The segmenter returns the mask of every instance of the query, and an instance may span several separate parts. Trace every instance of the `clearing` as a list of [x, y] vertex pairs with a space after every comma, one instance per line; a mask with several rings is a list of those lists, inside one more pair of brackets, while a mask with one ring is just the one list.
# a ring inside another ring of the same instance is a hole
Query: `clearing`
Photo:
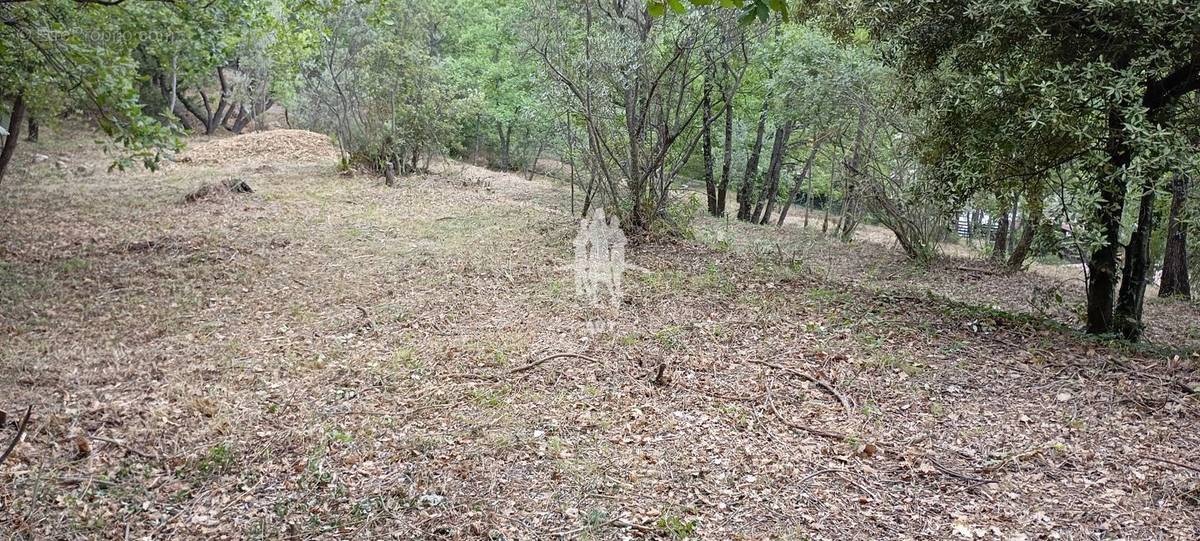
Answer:
[[[10, 413], [0, 438], [7, 443], [25, 406], [34, 407], [28, 434], [0, 469], [0, 532], [15, 538], [701, 539], [1200, 539], [1200, 450], [1198, 357], [1200, 308], [1183, 302], [1148, 302], [1149, 344], [1135, 348], [1089, 340], [1071, 329], [1078, 279], [1049, 271], [1000, 276], [969, 260], [952, 260], [927, 271], [909, 265], [884, 242], [833, 243], [792, 224], [779, 231], [704, 218], [696, 224], [696, 240], [631, 245], [624, 303], [611, 314], [611, 332], [588, 333], [589, 309], [574, 297], [572, 241], [578, 228], [561, 185], [447, 162], [390, 190], [376, 178], [335, 174], [336, 152], [308, 134], [283, 131], [196, 142], [191, 159], [160, 172], [104, 173], [105, 159], [84, 135], [64, 143], [23, 144], [0, 197], [0, 408]], [[245, 180], [255, 192], [182, 201], [199, 186], [234, 178]], [[554, 353], [581, 354], [528, 366]]]

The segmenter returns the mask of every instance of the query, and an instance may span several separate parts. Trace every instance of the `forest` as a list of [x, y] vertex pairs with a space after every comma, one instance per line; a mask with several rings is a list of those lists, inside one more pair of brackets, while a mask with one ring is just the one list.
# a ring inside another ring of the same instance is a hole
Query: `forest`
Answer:
[[0, 534], [14, 538], [637, 539], [1188, 539], [1200, 537], [1200, 308], [1189, 283], [1200, 270], [1200, 204], [1200, 3], [1108, 0], [0, 0]]

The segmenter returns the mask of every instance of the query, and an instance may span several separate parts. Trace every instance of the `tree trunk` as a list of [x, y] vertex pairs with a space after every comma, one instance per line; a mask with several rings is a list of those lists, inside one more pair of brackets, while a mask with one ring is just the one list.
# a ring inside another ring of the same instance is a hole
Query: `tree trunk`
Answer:
[[[273, 99], [268, 99], [261, 107], [253, 105], [250, 110], [246, 110], [243, 106], [239, 106], [239, 115], [230, 130], [236, 134], [241, 134], [246, 127], [257, 119], [261, 118], [261, 114], [272, 107], [274, 103]], [[261, 127], [261, 122], [255, 125]]]
[[1000, 199], [999, 204], [1003, 210], [998, 220], [991, 253], [990, 258], [992, 261], [999, 262], [1004, 260], [1007, 250], [1010, 221], [1010, 216], [1007, 201], [1007, 199]]
[[29, 142], [37, 142], [39, 137], [39, 125], [35, 116], [29, 115], [27, 123], [28, 127], [27, 140]]
[[981, 209], [972, 209], [970, 213], [970, 224], [968, 232], [968, 239], [973, 241], [977, 238], [979, 234], [978, 232], [982, 224], [983, 210]]
[[388, 161], [385, 167], [385, 186], [390, 187], [394, 187], [396, 178], [395, 167], [394, 162]]
[[508, 171], [510, 167], [510, 144], [511, 126], [506, 130], [505, 126], [498, 121], [496, 124], [500, 146], [500, 153], [498, 167], [501, 171]]
[[541, 138], [536, 151], [531, 162], [528, 165], [526, 169], [526, 181], [532, 181], [537, 172], [536, 168], [541, 156], [543, 153], [549, 139], [550, 138]]
[[23, 93], [19, 93], [15, 98], [12, 107], [8, 127], [9, 133], [6, 137], [0, 154], [0, 183], [2, 183], [5, 173], [15, 151], [19, 138], [19, 134], [25, 111], [25, 105]]
[[1030, 189], [1026, 199], [1026, 216], [1022, 226], [1020, 238], [1007, 262], [1007, 266], [1013, 270], [1020, 270], [1024, 265], [1037, 232], [1043, 220], [1043, 194], [1040, 185]]
[[1115, 331], [1113, 308], [1115, 303], [1114, 293], [1117, 283], [1117, 269], [1121, 222], [1125, 200], [1126, 187], [1123, 174], [1133, 158], [1124, 134], [1124, 118], [1115, 110], [1108, 113], [1108, 135], [1105, 147], [1108, 163], [1099, 180], [1101, 203], [1096, 212], [1096, 222], [1100, 227], [1103, 242], [1092, 253], [1088, 260], [1087, 311], [1087, 333], [1092, 334], [1107, 334]]
[[711, 95], [713, 86], [711, 80], [712, 76], [710, 71], [702, 85], [702, 105], [703, 113], [701, 129], [702, 147], [704, 166], [704, 178], [708, 211], [710, 215], [719, 216], [717, 202], [717, 191], [716, 180], [714, 176], [714, 162], [711, 131], [712, 110]]
[[721, 179], [718, 187], [717, 202], [717, 216], [724, 216], [726, 205], [726, 198], [731, 178], [732, 155], [733, 147], [733, 92], [731, 91], [724, 96], [724, 140]]
[[809, 225], [809, 217], [813, 202], [813, 179], [814, 175], [810, 172], [807, 176], [807, 187], [805, 197], [804, 220], [803, 227], [807, 229]]
[[1151, 180], [1147, 180], [1144, 185], [1138, 213], [1137, 225], [1131, 236], [1129, 243], [1125, 248], [1125, 259], [1122, 271], [1122, 280], [1119, 291], [1114, 315], [1117, 329], [1126, 340], [1137, 341], [1143, 329], [1142, 320], [1145, 293], [1151, 266], [1150, 247], [1154, 226], [1154, 206], [1156, 191]]
[[[778, 219], [777, 226], [781, 227], [783, 226], [790, 207], [797, 202], [806, 178], [811, 178], [811, 172], [820, 143], [818, 140], [814, 140], [808, 157], [804, 167], [801, 172], [794, 180], [792, 191], [782, 208]], [[805, 219], [805, 226], [807, 226], [807, 208], [806, 206]]]
[[1184, 218], [1186, 208], [1190, 179], [1189, 175], [1176, 173], [1171, 184], [1172, 201], [1169, 213], [1166, 246], [1159, 292], [1160, 297], [1180, 296], [1191, 299], [1187, 251], [1187, 222]]
[[747, 160], [745, 170], [737, 196], [739, 207], [737, 219], [747, 221], [751, 220], [752, 207], [755, 203], [753, 199], [754, 180], [757, 175], [758, 163], [759, 163], [770, 100], [770, 93], [768, 93], [763, 102], [759, 115], [754, 143]]
[[774, 207], [778, 192], [781, 168], [792, 127], [790, 122], [777, 128], [775, 132], [770, 162], [766, 179], [764, 183], [761, 195], [754, 208], [751, 222], [763, 225], [768, 223]]
[[169, 107], [168, 111], [177, 118], [184, 129], [190, 131], [193, 127], [193, 123], [188, 116], [189, 112], [186, 108], [182, 106], [178, 97], [178, 89], [177, 84], [168, 85], [163, 75], [158, 74], [151, 77], [158, 86], [163, 99], [168, 101]]
[[844, 184], [842, 213], [838, 229], [839, 238], [846, 242], [850, 241], [860, 219], [859, 210], [860, 210], [859, 193], [863, 176], [862, 171], [864, 159], [864, 147], [866, 143], [865, 133], [867, 118], [867, 113], [864, 105], [860, 105], [858, 121], [853, 147], [849, 161], [846, 165], [847, 173], [844, 178]]
[[829, 183], [829, 187], [824, 204], [822, 223], [822, 235], [827, 235], [828, 231], [830, 207], [832, 207], [833, 189], [836, 173], [836, 160], [831, 158], [830, 162]]

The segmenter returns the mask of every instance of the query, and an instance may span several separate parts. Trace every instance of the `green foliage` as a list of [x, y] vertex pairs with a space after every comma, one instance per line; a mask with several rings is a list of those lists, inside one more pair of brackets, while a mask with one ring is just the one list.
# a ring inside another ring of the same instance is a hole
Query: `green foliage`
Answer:
[[[153, 170], [163, 157], [179, 150], [181, 143], [175, 128], [159, 121], [145, 107], [137, 90], [141, 76], [135, 54], [147, 29], [157, 28], [166, 35], [179, 28], [170, 24], [162, 26], [161, 12], [170, 7], [140, 3], [111, 6], [87, 5], [66, 0], [5, 5], [6, 24], [0, 27], [0, 84], [6, 101], [17, 95], [27, 96], [32, 114], [49, 116], [69, 108], [87, 109], [109, 139], [105, 147], [114, 154], [113, 168], [125, 169], [137, 163]], [[210, 9], [219, 9], [225, 3], [213, 2]]]
[[[788, 3], [784, 0], [686, 0], [691, 6], [702, 7], [717, 6], [728, 9], [739, 9], [742, 13], [738, 21], [742, 24], [749, 24], [757, 21], [766, 23], [770, 20], [772, 12], [777, 12], [785, 23], [789, 20], [789, 14]], [[647, 10], [650, 15], [656, 17], [664, 17], [669, 11], [677, 14], [684, 14], [687, 9], [680, 0], [647, 0]]]

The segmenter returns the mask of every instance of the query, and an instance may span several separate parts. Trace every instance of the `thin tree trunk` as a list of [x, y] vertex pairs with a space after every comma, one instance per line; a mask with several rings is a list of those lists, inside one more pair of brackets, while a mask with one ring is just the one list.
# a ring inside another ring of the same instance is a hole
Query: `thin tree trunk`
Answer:
[[396, 175], [395, 170], [395, 164], [391, 161], [387, 161], [385, 168], [385, 186], [389, 187], [393, 187], [395, 184]]
[[1026, 198], [1026, 216], [1022, 225], [1020, 238], [1013, 250], [1007, 262], [1009, 269], [1018, 270], [1023, 267], [1028, 256], [1038, 229], [1043, 220], [1043, 195], [1041, 187], [1031, 188]]
[[702, 102], [701, 106], [703, 110], [701, 133], [702, 152], [704, 165], [704, 178], [708, 211], [710, 215], [718, 216], [716, 179], [714, 177], [714, 161], [711, 131], [712, 109], [711, 97], [712, 89], [712, 76], [711, 71], [706, 76], [702, 86]]
[[567, 153], [568, 166], [570, 169], [569, 176], [571, 187], [571, 215], [575, 216], [575, 197], [576, 185], [578, 181], [578, 174], [576, 170], [575, 157], [575, 148], [574, 131], [568, 114], [564, 114], [564, 123], [568, 148]]
[[19, 138], [20, 130], [25, 112], [25, 105], [23, 93], [19, 93], [14, 99], [10, 115], [8, 126], [9, 133], [6, 137], [0, 154], [0, 183], [2, 183], [5, 173], [15, 151]]
[[1187, 251], [1187, 242], [1188, 222], [1184, 219], [1186, 208], [1190, 179], [1189, 175], [1176, 173], [1171, 184], [1172, 201], [1169, 213], [1166, 244], [1159, 293], [1160, 297], [1180, 296], [1191, 299]]
[[1129, 243], [1125, 248], [1125, 259], [1122, 271], [1122, 278], [1114, 314], [1117, 329], [1126, 340], [1137, 341], [1143, 330], [1142, 319], [1145, 293], [1151, 266], [1150, 247], [1154, 226], [1154, 203], [1157, 195], [1151, 180], [1144, 185], [1138, 213], [1137, 226], [1131, 235]]
[[39, 138], [39, 124], [36, 117], [32, 115], [29, 115], [27, 123], [28, 127], [28, 131], [26, 140], [29, 142], [37, 142]]
[[[794, 181], [793, 189], [786, 202], [781, 209], [777, 224], [778, 228], [783, 226], [790, 207], [797, 202], [806, 178], [811, 178], [811, 172], [816, 155], [820, 145], [820, 140], [814, 140], [810, 152], [803, 169], [799, 176], [798, 175]], [[808, 214], [806, 206], [805, 219], [805, 226], [807, 226], [807, 216]]]
[[791, 131], [791, 123], [776, 128], [767, 176], [759, 198], [755, 205], [752, 216], [751, 222], [764, 225], [768, 223], [773, 210], [778, 192], [779, 181], [782, 164], [787, 144]]
[[978, 235], [978, 231], [982, 224], [983, 209], [972, 209], [970, 212], [970, 224], [968, 232], [968, 236], [969, 240], [974, 241]]
[[724, 94], [724, 139], [721, 178], [718, 188], [717, 201], [717, 216], [724, 216], [726, 207], [726, 199], [731, 177], [733, 141], [733, 106], [732, 91]]
[[178, 81], [177, 66], [177, 55], [173, 54], [171, 64], [171, 84], [170, 89], [169, 110], [173, 112], [176, 110], [177, 100]]
[[805, 197], [804, 220], [803, 227], [807, 229], [809, 225], [809, 217], [813, 202], [813, 179], [814, 175], [810, 173], [807, 177], [807, 187]]
[[1010, 219], [1009, 211], [1006, 199], [1002, 199], [999, 204], [1003, 209], [998, 221], [991, 254], [990, 259], [996, 262], [1003, 261], [1006, 255], [1007, 249], [1009, 228], [1010, 224], [1009, 217]]
[[589, 211], [592, 205], [595, 194], [595, 183], [596, 175], [594, 171], [589, 173], [589, 179], [587, 187], [586, 187], [584, 199], [582, 207], [581, 217], [587, 217]]
[[497, 120], [496, 126], [499, 144], [499, 153], [497, 167], [502, 171], [507, 170], [509, 160], [508, 157], [508, 145], [504, 125]]
[[536, 173], [536, 167], [544, 150], [549, 138], [542, 138], [539, 142], [532, 161], [527, 167], [525, 176], [527, 181], [532, 181], [532, 180]]
[[827, 235], [828, 231], [830, 208], [832, 204], [833, 193], [832, 192], [835, 180], [836, 172], [836, 160], [831, 158], [830, 163], [829, 188], [824, 204], [824, 208], [822, 228], [822, 235]]
[[770, 92], [764, 99], [759, 115], [754, 143], [747, 161], [744, 174], [737, 195], [737, 200], [739, 204], [738, 219], [747, 221], [751, 220], [752, 207], [754, 203], [753, 193], [754, 183], [759, 163], [770, 100]]
[[866, 106], [860, 105], [858, 121], [853, 147], [849, 161], [846, 165], [847, 173], [844, 178], [844, 184], [842, 213], [838, 229], [839, 238], [846, 242], [850, 241], [860, 219], [859, 212], [859, 190], [862, 177], [862, 164], [864, 160], [864, 147], [866, 143], [865, 133], [867, 120]]

